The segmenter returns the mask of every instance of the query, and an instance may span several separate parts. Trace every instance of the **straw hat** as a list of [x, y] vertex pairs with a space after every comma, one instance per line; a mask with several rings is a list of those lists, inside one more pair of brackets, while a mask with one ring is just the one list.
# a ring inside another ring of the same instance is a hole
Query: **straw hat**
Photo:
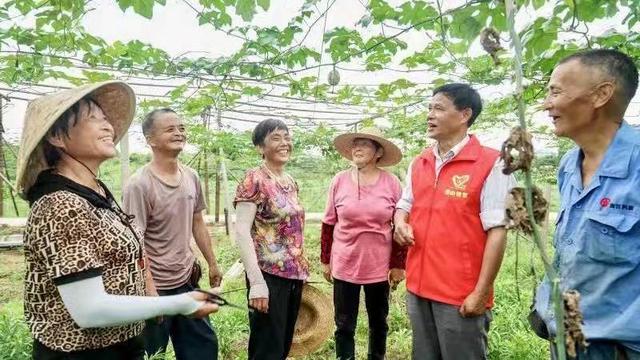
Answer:
[[329, 337], [333, 333], [334, 325], [334, 310], [332, 300], [330, 297], [318, 289], [307, 283], [303, 288], [301, 303], [296, 323], [291, 347], [289, 352], [289, 356], [296, 357], [300, 357], [311, 353], [318, 349]]
[[339, 153], [348, 160], [352, 160], [352, 153], [353, 141], [357, 138], [363, 138], [373, 140], [382, 146], [384, 153], [377, 163], [380, 166], [391, 166], [400, 162], [402, 158], [402, 152], [394, 143], [386, 139], [382, 133], [376, 128], [371, 127], [369, 128], [363, 128], [358, 132], [342, 134], [338, 136], [334, 139], [334, 145]]
[[17, 162], [17, 173], [16, 177], [17, 189], [20, 194], [27, 191], [34, 183], [39, 173], [48, 168], [42, 146], [42, 140], [58, 118], [68, 109], [85, 96], [90, 95], [105, 113], [106, 117], [113, 127], [115, 132], [114, 143], [118, 142], [127, 130], [134, 116], [135, 110], [135, 96], [133, 91], [126, 83], [119, 81], [107, 81], [87, 85], [58, 92], [38, 98], [30, 102], [26, 112]]

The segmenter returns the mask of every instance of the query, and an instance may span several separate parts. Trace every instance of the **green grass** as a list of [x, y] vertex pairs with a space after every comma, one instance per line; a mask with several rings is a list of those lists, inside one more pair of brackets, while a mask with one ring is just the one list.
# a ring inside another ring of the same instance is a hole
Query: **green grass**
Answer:
[[[548, 346], [528, 329], [526, 320], [533, 290], [536, 282], [531, 273], [531, 263], [540, 277], [542, 270], [537, 253], [533, 253], [530, 241], [520, 239], [518, 245], [518, 255], [516, 259], [516, 236], [510, 236], [506, 257], [496, 283], [496, 304], [489, 337], [490, 359], [548, 359]], [[24, 267], [21, 251], [0, 251], [0, 318], [0, 359], [28, 359], [31, 349], [30, 335], [22, 319], [22, 283]], [[247, 359], [246, 348], [248, 340], [248, 320], [246, 312], [222, 307], [211, 319], [218, 335], [221, 359]], [[405, 290], [400, 288], [392, 293], [389, 318], [388, 359], [409, 359], [411, 348], [411, 332], [405, 305]], [[313, 269], [311, 281], [323, 281], [319, 269], [319, 225], [309, 223], [306, 229], [306, 251]], [[216, 251], [222, 270], [227, 270], [238, 258], [238, 251], [222, 233], [220, 228], [216, 228], [213, 235], [218, 243]], [[368, 332], [366, 314], [362, 303], [356, 335], [356, 349], [359, 359], [366, 358]], [[233, 279], [225, 279], [224, 290], [229, 292], [224, 296], [231, 302], [242, 304], [246, 302], [243, 277]], [[319, 350], [303, 359], [334, 359], [335, 343], [331, 337]], [[328, 294], [332, 293], [330, 285], [319, 285]], [[163, 358], [175, 359], [171, 351]]]

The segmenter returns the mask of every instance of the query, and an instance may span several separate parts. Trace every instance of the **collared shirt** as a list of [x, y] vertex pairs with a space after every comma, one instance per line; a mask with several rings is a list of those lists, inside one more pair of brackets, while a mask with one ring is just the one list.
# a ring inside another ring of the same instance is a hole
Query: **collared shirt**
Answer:
[[[577, 148], [567, 153], [561, 162], [558, 175], [561, 200], [554, 240], [556, 251], [554, 264], [560, 273], [561, 290], [576, 289], [580, 294], [580, 308], [584, 317], [583, 330], [588, 340], [606, 339], [616, 341], [636, 351], [640, 351], [640, 132], [623, 122], [606, 152], [603, 160], [588, 186], [583, 189], [582, 168], [583, 153]], [[555, 333], [555, 321], [549, 299], [550, 287], [549, 281], [545, 279], [539, 288], [536, 298], [536, 309], [545, 320], [552, 333]]]
[[[507, 195], [511, 189], [517, 185], [517, 183], [513, 175], [505, 175], [502, 173], [503, 163], [499, 158], [494, 165], [482, 188], [481, 195], [481, 211], [480, 215], [484, 230], [488, 230], [494, 227], [503, 226], [506, 224], [506, 218], [505, 211]], [[469, 141], [470, 137], [467, 134], [461, 141], [450, 149], [444, 156], [440, 156], [437, 145], [433, 149], [436, 161], [435, 168], [437, 178], [443, 166], [452, 159], [455, 158]], [[410, 213], [414, 201], [411, 176], [412, 172], [413, 160], [408, 169], [402, 196], [396, 207]]]

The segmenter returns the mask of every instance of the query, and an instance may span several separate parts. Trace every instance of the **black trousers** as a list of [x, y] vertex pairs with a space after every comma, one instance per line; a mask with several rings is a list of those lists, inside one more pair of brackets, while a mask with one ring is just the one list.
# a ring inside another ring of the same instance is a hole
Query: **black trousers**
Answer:
[[[250, 333], [248, 350], [249, 360], [286, 360], [291, 346], [302, 295], [303, 281], [283, 278], [262, 272], [269, 291], [269, 303], [268, 314], [255, 311], [249, 314]], [[249, 289], [248, 279], [246, 288]]]
[[[217, 337], [208, 317], [197, 319], [179, 315], [173, 316], [164, 316], [162, 322], [158, 323], [156, 319], [147, 320], [144, 335], [146, 352], [150, 356], [157, 353], [165, 353], [170, 338], [174, 349], [177, 360], [218, 360], [218, 344]], [[169, 290], [158, 290], [159, 296], [175, 295], [192, 291], [193, 287], [187, 283], [177, 288]]]
[[32, 354], [34, 360], [144, 360], [144, 344], [142, 335], [139, 335], [128, 340], [104, 348], [69, 352], [58, 351], [48, 348], [37, 340], [34, 340]]
[[387, 318], [389, 310], [389, 285], [387, 281], [362, 285], [334, 279], [334, 298], [336, 330], [335, 334], [336, 348], [336, 358], [342, 360], [355, 359], [355, 344], [354, 339], [357, 321], [360, 293], [360, 287], [364, 288], [365, 302], [369, 324], [368, 359], [375, 360], [385, 358], [388, 329]]

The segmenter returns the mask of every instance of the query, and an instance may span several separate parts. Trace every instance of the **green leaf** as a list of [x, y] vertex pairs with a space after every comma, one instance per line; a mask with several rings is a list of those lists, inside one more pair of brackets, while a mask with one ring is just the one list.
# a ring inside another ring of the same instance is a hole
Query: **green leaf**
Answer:
[[255, 0], [237, 0], [236, 5], [236, 14], [240, 16], [245, 21], [251, 21], [251, 20], [256, 12], [255, 8], [256, 6]]
[[490, 21], [488, 25], [493, 27], [499, 31], [507, 31], [507, 28], [506, 15], [502, 8], [497, 8], [499, 9], [496, 9], [492, 12]]
[[536, 10], [540, 8], [545, 4], [545, 0], [533, 0], [532, 3], [533, 6], [535, 10]]
[[148, 19], [152, 19], [153, 13], [154, 0], [133, 0], [133, 7], [135, 12], [139, 14]]
[[201, 13], [198, 17], [198, 24], [201, 26], [210, 22], [211, 22], [211, 14], [209, 13]]
[[83, 70], [82, 72], [83, 74], [89, 82], [99, 82], [108, 80], [113, 79], [113, 75], [109, 74], [110, 73]]
[[438, 16], [437, 10], [432, 6], [423, 1], [413, 1], [411, 2], [406, 2], [401, 5], [401, 12], [398, 13], [398, 22], [402, 24], [414, 25], [416, 29], [433, 29], [433, 19]]
[[117, 0], [118, 5], [123, 12], [125, 12], [128, 8], [133, 6], [133, 0]]
[[270, 0], [257, 0], [257, 4], [265, 11], [267, 11], [269, 9], [270, 5]]

